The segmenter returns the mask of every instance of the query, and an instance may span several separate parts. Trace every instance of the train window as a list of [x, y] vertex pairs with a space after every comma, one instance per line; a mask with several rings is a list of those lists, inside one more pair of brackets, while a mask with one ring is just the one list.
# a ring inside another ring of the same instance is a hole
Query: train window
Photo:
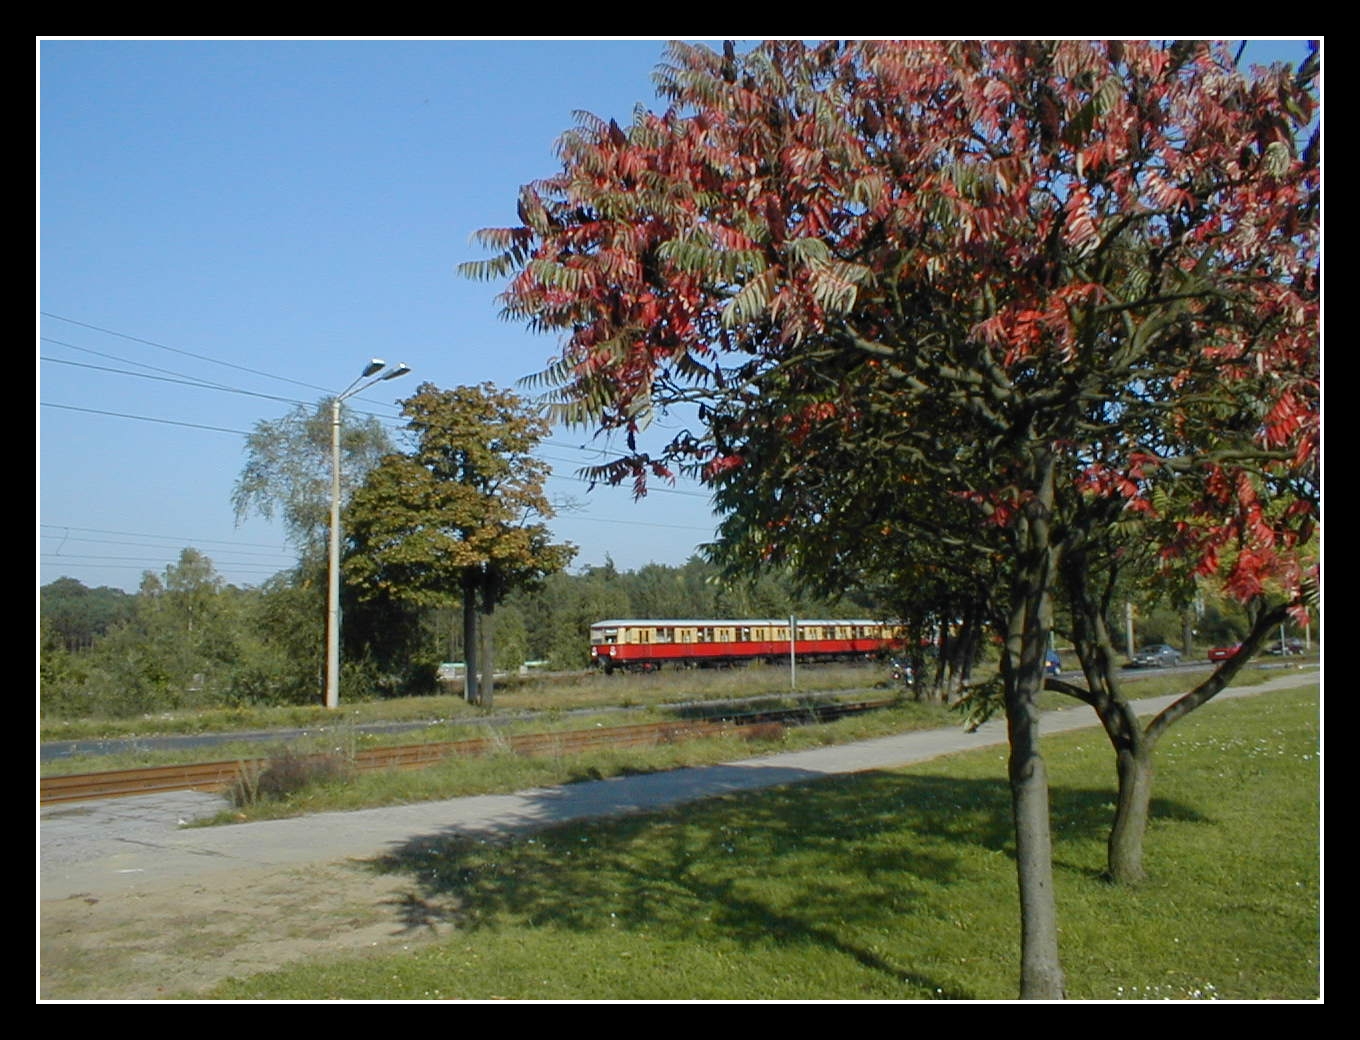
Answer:
[[657, 642], [669, 642], [673, 641], [672, 635], [673, 631], [671, 628], [659, 627], [655, 630]]

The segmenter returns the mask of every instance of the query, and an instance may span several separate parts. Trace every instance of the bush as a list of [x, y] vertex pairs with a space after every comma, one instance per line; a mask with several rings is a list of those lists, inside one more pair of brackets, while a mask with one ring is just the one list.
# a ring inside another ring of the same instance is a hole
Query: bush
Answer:
[[290, 748], [285, 748], [266, 759], [263, 765], [243, 765], [239, 776], [229, 793], [232, 802], [239, 807], [270, 800], [281, 801], [312, 785], [344, 781], [351, 775], [351, 762], [341, 754], [316, 754], [302, 755]]
[[738, 731], [743, 739], [750, 743], [778, 743], [783, 741], [785, 737], [785, 727], [781, 722], [770, 721], [756, 723], [744, 726]]

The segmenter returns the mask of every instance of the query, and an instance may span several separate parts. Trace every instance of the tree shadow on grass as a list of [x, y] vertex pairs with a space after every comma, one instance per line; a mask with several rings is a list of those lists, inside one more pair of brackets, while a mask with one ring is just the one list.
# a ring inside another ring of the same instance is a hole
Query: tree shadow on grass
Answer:
[[[947, 778], [890, 772], [872, 772], [713, 798], [638, 816], [533, 827], [518, 834], [478, 839], [450, 830], [409, 839], [373, 865], [381, 871], [409, 875], [416, 884], [402, 919], [409, 928], [438, 920], [466, 930], [512, 922], [584, 932], [621, 928], [685, 940], [809, 945], [848, 958], [922, 995], [964, 1000], [974, 996], [964, 986], [903, 965], [867, 936], [910, 929], [912, 920], [936, 917], [940, 890], [976, 877], [976, 849], [1013, 856], [1010, 795], [1005, 780]], [[1053, 790], [1054, 831], [1057, 842], [1104, 836], [1110, 823], [1110, 790]], [[1189, 809], [1157, 801], [1156, 814], [1196, 819]], [[1093, 875], [1089, 866], [1073, 865], [1072, 869]]]
[[[1055, 865], [1093, 880], [1108, 882], [1109, 876], [1106, 863], [1102, 861], [1099, 865], [1075, 862], [1062, 856], [1064, 840], [1095, 840], [1103, 843], [1107, 840], [1114, 816], [1116, 793], [1112, 788], [1089, 788], [1055, 787], [1050, 790], [1050, 818], [1055, 841]], [[1149, 823], [1168, 821], [1191, 823], [1207, 823], [1211, 820], [1189, 805], [1166, 798], [1153, 797], [1149, 806]]]

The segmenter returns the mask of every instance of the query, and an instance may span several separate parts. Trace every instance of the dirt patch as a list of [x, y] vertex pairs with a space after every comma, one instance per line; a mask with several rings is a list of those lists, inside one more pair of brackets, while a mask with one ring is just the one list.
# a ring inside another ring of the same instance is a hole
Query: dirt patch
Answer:
[[207, 884], [198, 882], [111, 897], [76, 896], [40, 905], [40, 999], [166, 999], [199, 997], [224, 979], [247, 976], [302, 960], [373, 950], [388, 951], [430, 941], [451, 931], [455, 908], [428, 903], [415, 892], [408, 877], [378, 874], [366, 865], [355, 863], [242, 873]]

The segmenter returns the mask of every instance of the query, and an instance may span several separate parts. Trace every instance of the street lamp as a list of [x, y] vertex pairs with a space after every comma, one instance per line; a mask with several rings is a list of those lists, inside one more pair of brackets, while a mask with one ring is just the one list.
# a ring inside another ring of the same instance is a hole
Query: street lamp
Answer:
[[340, 563], [340, 497], [341, 491], [340, 448], [341, 402], [380, 382], [400, 377], [411, 371], [404, 362], [385, 372], [386, 362], [374, 357], [348, 388], [333, 398], [331, 416], [331, 448], [332, 462], [327, 631], [327, 664], [325, 704], [328, 709], [339, 708], [339, 646], [340, 624], [339, 607]]

